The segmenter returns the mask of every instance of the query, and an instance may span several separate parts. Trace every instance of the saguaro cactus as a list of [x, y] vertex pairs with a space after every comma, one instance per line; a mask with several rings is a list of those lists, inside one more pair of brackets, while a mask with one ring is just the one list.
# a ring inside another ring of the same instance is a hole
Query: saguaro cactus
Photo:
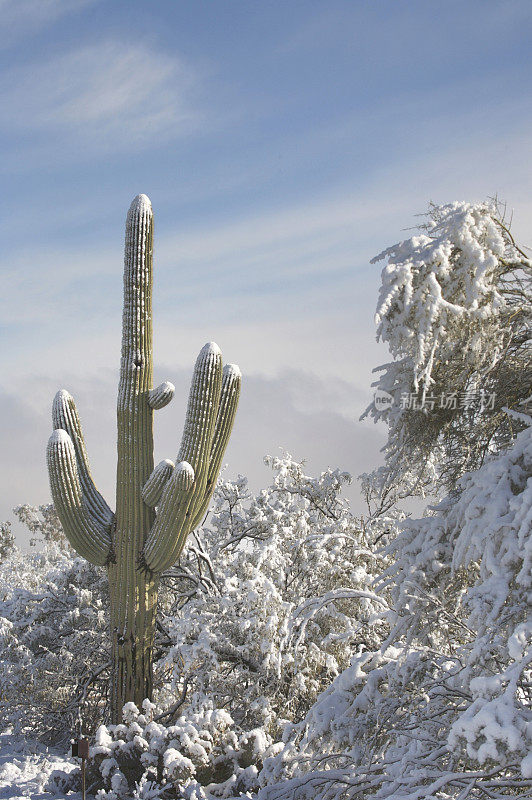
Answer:
[[143, 194], [133, 199], [126, 222], [122, 348], [117, 410], [118, 423], [116, 513], [112, 512], [92, 480], [79, 417], [73, 398], [65, 390], [58, 391], [53, 404], [53, 433], [48, 444], [47, 457], [53, 500], [67, 538], [78, 553], [93, 564], [107, 567], [109, 579], [112, 664], [111, 717], [119, 722], [124, 702], [132, 701], [138, 704], [152, 693], [152, 656], [159, 575], [179, 558], [188, 534], [198, 525], [207, 510], [233, 424], [240, 391], [241, 376], [237, 365], [229, 364], [222, 369], [221, 351], [213, 341], [201, 349], [195, 364], [181, 445], [175, 465], [168, 459], [153, 467], [153, 411], [169, 404], [175, 389], [168, 381], [153, 389], [152, 366], [152, 262], [153, 218], [150, 200]]

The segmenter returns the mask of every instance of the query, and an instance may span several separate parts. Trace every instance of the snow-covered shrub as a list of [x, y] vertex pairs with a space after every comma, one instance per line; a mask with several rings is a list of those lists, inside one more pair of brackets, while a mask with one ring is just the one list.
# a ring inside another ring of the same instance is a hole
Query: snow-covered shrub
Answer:
[[442, 486], [452, 490], [459, 476], [482, 465], [486, 455], [509, 443], [523, 424], [508, 419], [503, 407], [525, 411], [532, 394], [532, 373], [529, 368], [532, 328], [532, 261], [516, 244], [504, 219], [504, 210], [493, 203], [474, 204], [457, 202], [445, 206], [430, 206], [427, 223], [421, 226], [418, 234], [382, 252], [373, 262], [386, 258], [376, 315], [377, 337], [388, 345], [393, 361], [374, 370], [383, 372], [373, 386], [393, 396], [393, 404], [380, 408], [373, 403], [364, 413], [390, 425], [385, 466], [374, 473], [374, 482], [383, 490], [401, 494], [433, 492]]
[[91, 779], [110, 798], [126, 796], [137, 785], [136, 796], [205, 797], [235, 797], [256, 791], [264, 758], [276, 754], [284, 726], [306, 714], [322, 690], [349, 664], [351, 656], [363, 646], [376, 648], [385, 627], [382, 619], [386, 604], [372, 590], [372, 580], [384, 563], [371, 551], [360, 525], [339, 495], [348, 475], [329, 469], [317, 478], [305, 476], [302, 465], [288, 456], [267, 460], [276, 472], [272, 485], [254, 497], [248, 492], [245, 478], [219, 484], [210, 525], [191, 538], [181, 563], [162, 579], [159, 623], [163, 636], [155, 673], [156, 701], [162, 712], [147, 708], [143, 716], [128, 706], [124, 726], [100, 728]]
[[48, 513], [44, 516], [36, 509], [26, 506], [21, 509], [22, 517], [30, 520], [32, 533], [44, 535], [40, 551], [27, 554], [14, 548], [0, 564], [0, 726], [12, 725], [14, 731], [45, 739], [47, 743], [66, 742], [71, 736], [81, 702], [85, 724], [90, 727], [101, 718], [107, 692], [107, 665], [109, 658], [104, 646], [107, 624], [105, 595], [107, 591], [105, 577], [100, 571], [78, 558], [74, 558], [63, 545], [60, 528], [53, 531], [53, 513], [49, 507], [44, 507]]
[[71, 547], [63, 531], [60, 521], [53, 504], [42, 504], [38, 506], [32, 506], [27, 504], [23, 504], [14, 508], [14, 512], [19, 520], [33, 535], [30, 544], [34, 546], [40, 543], [54, 543], [60, 550], [73, 556], [76, 554]]
[[[305, 476], [302, 465], [288, 457], [267, 459], [276, 473], [271, 486], [254, 497], [248, 492], [244, 478], [218, 485], [211, 523], [191, 538], [180, 563], [162, 577], [155, 658], [155, 700], [163, 715], [157, 725], [173, 727], [184, 718], [194, 742], [208, 724], [225, 726], [223, 739], [212, 729], [213, 741], [232, 742], [231, 778], [219, 751], [211, 748], [208, 763], [195, 762], [193, 780], [222, 792], [230, 776], [234, 786], [256, 787], [264, 751], [278, 742], [287, 721], [299, 720], [360, 647], [376, 648], [385, 629], [382, 617], [385, 605], [372, 588], [373, 577], [382, 569], [382, 559], [375, 554], [362, 527], [339, 495], [349, 475], [329, 469], [316, 478]], [[83, 711], [86, 732], [94, 731], [103, 719], [107, 680], [105, 573], [72, 556], [59, 537], [46, 530], [46, 519], [28, 506], [25, 515], [44, 542], [41, 551], [27, 556], [17, 551], [1, 565], [3, 641], [0, 660], [0, 684], [6, 701], [0, 708], [0, 719], [62, 742], [71, 734], [79, 700], [84, 698], [88, 705]], [[151, 782], [141, 771], [134, 781]]]
[[360, 652], [317, 700], [303, 721], [286, 730], [283, 751], [267, 760], [259, 778], [264, 786], [259, 800], [327, 800], [373, 796], [388, 800], [421, 800], [513, 797], [528, 796], [532, 787], [532, 602], [532, 426], [518, 434], [512, 446], [460, 480], [457, 489], [426, 518], [406, 521], [399, 536], [386, 547], [391, 561], [378, 584], [389, 594], [391, 631], [379, 649]]
[[[222, 709], [213, 709], [207, 701], [195, 710], [190, 707], [169, 726], [160, 721], [156, 707], [148, 701], [144, 701], [142, 712], [131, 702], [124, 707], [122, 724], [99, 727], [90, 750], [87, 784], [90, 792], [105, 800], [119, 800], [132, 797], [195, 798], [199, 800], [208, 796], [237, 797], [248, 788], [257, 786], [257, 767], [271, 744], [261, 729], [242, 734], [236, 734], [234, 722], [229, 713]], [[77, 771], [61, 777], [63, 791], [80, 790], [80, 775]]]
[[15, 550], [15, 539], [11, 531], [11, 523], [7, 521], [0, 524], [0, 562], [3, 561], [13, 554]]
[[74, 765], [70, 764], [65, 757], [51, 752], [46, 745], [33, 741], [24, 740], [9, 729], [0, 733], [0, 798], [43, 797], [43, 792], [54, 782], [59, 790], [62, 781], [54, 781], [54, 775], [60, 773], [63, 780], [68, 777], [68, 771], [73, 769]]
[[[176, 570], [175, 581], [181, 581], [181, 594], [174, 591], [164, 621], [169, 643], [168, 654], [157, 664], [168, 680], [158, 695], [159, 705], [168, 706], [186, 690], [187, 698], [208, 697], [217, 708], [226, 708], [242, 731], [260, 728], [275, 740], [286, 720], [302, 718], [319, 694], [346, 665], [359, 646], [375, 647], [382, 629], [383, 602], [370, 586], [381, 565], [359, 525], [340, 496], [341, 486], [350, 476], [329, 469], [317, 478], [306, 477], [301, 464], [288, 457], [266, 459], [276, 472], [272, 486], [250, 498], [244, 479], [219, 484], [210, 527], [188, 545], [188, 575]], [[201, 571], [192, 574], [193, 561]]]

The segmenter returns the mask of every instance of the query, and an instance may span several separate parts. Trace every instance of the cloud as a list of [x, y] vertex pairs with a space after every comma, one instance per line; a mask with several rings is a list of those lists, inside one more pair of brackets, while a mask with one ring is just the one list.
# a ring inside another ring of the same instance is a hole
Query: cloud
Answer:
[[214, 263], [224, 268], [229, 261], [236, 258], [247, 264], [248, 271], [258, 269], [268, 261], [268, 275], [285, 274], [287, 267], [293, 272], [307, 274], [326, 271], [337, 268], [336, 261], [325, 262], [324, 255], [337, 245], [340, 239], [350, 238], [355, 230], [374, 221], [376, 209], [362, 198], [347, 195], [343, 197], [321, 198], [303, 202], [277, 210], [270, 210], [254, 216], [247, 215], [236, 222], [215, 225], [199, 232], [186, 232], [168, 237], [159, 244], [157, 250], [159, 257], [166, 261], [174, 259], [177, 252], [180, 259], [191, 265], [199, 263], [210, 266]]
[[[360, 410], [360, 389], [350, 381], [323, 379], [309, 372], [289, 370], [270, 377], [253, 374], [244, 376], [242, 394], [234, 431], [224, 461], [228, 465], [224, 475], [226, 479], [234, 479], [239, 473], [248, 476], [252, 490], [259, 490], [271, 481], [271, 473], [263, 464], [264, 454], [278, 455], [280, 447], [287, 450], [298, 460], [306, 460], [306, 473], [314, 475], [329, 467], [346, 470], [356, 477], [361, 471], [369, 471], [380, 459], [379, 451], [384, 442], [383, 429], [356, 421]], [[10, 518], [12, 506], [28, 502], [36, 505], [50, 501], [44, 453], [51, 430], [50, 411], [52, 398], [59, 387], [48, 378], [32, 380], [31, 391], [27, 385], [14, 386], [0, 395], [0, 435], [2, 452], [11, 454], [1, 465], [0, 496], [0, 520]], [[115, 403], [117, 384], [115, 375], [109, 370], [98, 378], [75, 375], [61, 383], [75, 398], [82, 421], [94, 479], [110, 504], [114, 506], [116, 447]], [[169, 407], [155, 413], [155, 459], [175, 458], [179, 446], [191, 376], [190, 370], [159, 371], [176, 384], [176, 397]], [[359, 514], [364, 508], [356, 480], [346, 493]]]
[[80, 12], [85, 8], [100, 1], [98, 0], [0, 0], [0, 13], [2, 20], [3, 30], [9, 33], [2, 36], [0, 40], [0, 48], [5, 49], [11, 47], [27, 36], [53, 24], [60, 18], [69, 14]]
[[[243, 369], [271, 375], [286, 366], [359, 379], [370, 387], [370, 367], [388, 360], [386, 350], [375, 346], [373, 319], [381, 265], [369, 267], [369, 258], [395, 241], [412, 234], [403, 228], [415, 225], [428, 200], [445, 203], [455, 199], [478, 200], [496, 192], [516, 206], [513, 228], [517, 241], [529, 245], [530, 192], [532, 173], [525, 157], [527, 139], [520, 133], [501, 138], [497, 135], [440, 148], [436, 160], [433, 151], [377, 171], [350, 193], [338, 192], [267, 208], [259, 213], [240, 208], [224, 221], [216, 216], [168, 222], [171, 216], [165, 208], [165, 223], [159, 224], [157, 195], [153, 197], [156, 218], [154, 306], [157, 360], [180, 366], [191, 363], [204, 340], [216, 339], [230, 360], [237, 360]], [[6, 265], [0, 298], [0, 315], [4, 325], [3, 374], [56, 374], [72, 363], [86, 374], [118, 364], [122, 294], [122, 232], [115, 236], [113, 246], [97, 234], [103, 219], [88, 217], [94, 246], [83, 243], [58, 250], [32, 244], [24, 251], [5, 252]], [[46, 209], [39, 217], [57, 216], [58, 211]]]
[[[177, 305], [181, 324], [195, 324], [200, 315], [222, 324], [236, 317], [241, 325], [256, 322], [258, 313], [265, 321], [284, 317], [288, 303], [295, 318], [309, 313], [309, 303], [317, 304], [321, 312], [332, 309], [339, 291], [339, 280], [356, 281], [355, 263], [368, 261], [374, 250], [366, 244], [366, 252], [360, 250], [360, 237], [366, 238], [370, 229], [375, 235], [382, 224], [382, 213], [370, 202], [347, 197], [334, 197], [250, 216], [243, 215], [235, 222], [205, 226], [191, 232], [158, 232], [155, 244], [155, 300], [158, 317], [166, 324], [175, 319]], [[85, 247], [78, 253], [72, 248], [31, 247], [10, 254], [3, 276], [3, 291], [0, 297], [0, 315], [5, 325], [43, 325], [47, 327], [75, 325], [71, 334], [92, 318], [105, 323], [115, 306], [119, 320], [122, 288], [121, 235], [112, 248], [96, 238], [93, 246]], [[400, 210], [401, 199], [397, 198], [396, 212]], [[323, 292], [324, 281], [327, 285], [327, 296]]]
[[93, 150], [135, 149], [143, 146], [155, 136], [165, 139], [188, 133], [198, 121], [198, 113], [193, 110], [189, 97], [195, 78], [193, 70], [177, 57], [157, 52], [142, 44], [132, 44], [110, 39], [59, 54], [45, 61], [33, 62], [4, 71], [0, 84], [0, 100], [3, 110], [1, 126], [8, 135], [37, 134], [43, 147], [48, 140], [59, 151], [65, 146], [75, 152], [78, 158], [84, 155], [84, 149]]

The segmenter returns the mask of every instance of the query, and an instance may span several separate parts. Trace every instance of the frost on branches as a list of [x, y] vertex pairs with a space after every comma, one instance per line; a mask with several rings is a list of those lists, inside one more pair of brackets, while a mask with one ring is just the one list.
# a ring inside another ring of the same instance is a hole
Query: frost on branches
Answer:
[[84, 704], [86, 724], [91, 725], [99, 720], [106, 702], [109, 655], [102, 646], [108, 625], [105, 597], [107, 590], [105, 576], [93, 566], [74, 556], [65, 539], [52, 506], [46, 505], [38, 508], [24, 505], [14, 511], [42, 546], [39, 552], [23, 553], [12, 545], [7, 556], [0, 559], [0, 723], [2, 730], [9, 726], [17, 733], [33, 738], [39, 738], [47, 744], [64, 744], [72, 736], [80, 702]]
[[15, 539], [11, 531], [11, 526], [10, 522], [0, 523], [0, 563], [12, 556], [16, 548], [15, 543]]
[[[313, 703], [360, 649], [376, 649], [385, 632], [385, 602], [374, 592], [373, 581], [385, 563], [373, 550], [359, 522], [339, 495], [349, 475], [329, 469], [316, 478], [305, 476], [302, 465], [287, 456], [266, 459], [276, 473], [271, 486], [252, 497], [243, 478], [218, 485], [210, 525], [191, 537], [179, 564], [163, 575], [155, 659], [155, 708], [141, 711], [130, 708], [123, 726], [100, 727], [91, 784], [110, 800], [131, 796], [135, 786], [138, 797], [156, 797], [162, 781], [167, 797], [181, 797], [179, 786], [191, 797], [231, 797], [258, 790], [262, 762], [280, 749], [284, 728], [307, 714]], [[0, 611], [8, 636], [1, 644], [0, 677], [10, 693], [5, 713], [17, 702], [17, 687], [26, 687], [15, 712], [2, 720], [28, 729], [33, 707], [43, 709], [35, 716], [46, 733], [54, 725], [58, 742], [70, 722], [57, 713], [61, 705], [74, 709], [80, 696], [73, 679], [77, 674], [85, 677], [88, 706], [82, 711], [91, 732], [104, 720], [97, 690], [105, 686], [107, 655], [102, 645], [107, 620], [95, 618], [97, 593], [102, 591], [98, 570], [48, 541], [44, 554], [25, 556], [18, 553], [1, 565], [5, 599]], [[76, 774], [56, 776], [50, 785], [62, 791], [79, 786]], [[20, 573], [20, 583], [10, 584], [14, 573]], [[23, 708], [20, 724], [15, 718]]]
[[226, 745], [225, 756], [213, 755], [208, 766], [190, 777], [192, 782], [209, 775], [211, 796], [236, 797], [258, 789], [258, 778], [264, 758], [277, 752], [285, 725], [306, 714], [314, 701], [362, 645], [372, 647], [383, 635], [383, 602], [372, 589], [373, 578], [383, 567], [339, 493], [349, 476], [332, 469], [313, 479], [305, 475], [301, 464], [288, 457], [266, 459], [276, 473], [272, 485], [254, 497], [248, 493], [245, 478], [219, 484], [210, 528], [189, 543], [186, 561], [167, 578], [169, 588], [164, 623], [168, 638], [168, 653], [160, 659], [158, 671], [166, 677], [157, 697], [158, 704], [171, 710], [158, 721], [168, 726], [190, 724], [194, 714], [211, 714], [223, 709], [231, 718], [231, 745]]
[[427, 221], [418, 234], [382, 252], [373, 262], [386, 258], [376, 315], [377, 337], [388, 345], [393, 361], [376, 368], [383, 373], [373, 385], [393, 398], [391, 406], [380, 410], [371, 404], [363, 415], [385, 420], [390, 425], [385, 467], [372, 474], [374, 488], [392, 504], [400, 495], [431, 493], [442, 484], [451, 490], [462, 473], [480, 467], [487, 455], [510, 442], [523, 425], [508, 418], [503, 409], [507, 407], [526, 412], [532, 393], [532, 373], [530, 366], [532, 318], [531, 303], [532, 262], [515, 243], [501, 207], [491, 203], [473, 204], [456, 202], [445, 206], [430, 206]]
[[261, 726], [275, 739], [281, 720], [299, 718], [333, 677], [348, 663], [352, 651], [362, 642], [377, 641], [378, 618], [383, 606], [370, 585], [378, 570], [378, 561], [360, 530], [360, 526], [338, 495], [348, 475], [330, 470], [315, 479], [305, 476], [301, 465], [289, 457], [267, 460], [277, 473], [271, 487], [250, 498], [245, 479], [222, 483], [217, 491], [211, 527], [188, 551], [188, 562], [201, 568], [203, 584], [200, 592], [188, 583], [188, 595], [182, 595], [168, 616], [167, 633], [172, 644], [163, 663], [172, 676], [172, 689], [181, 691], [184, 678], [189, 678], [188, 692], [209, 695], [219, 707], [230, 708], [238, 724], [246, 728]]
[[389, 592], [391, 631], [378, 649], [361, 651], [310, 709], [303, 722], [285, 731], [284, 749], [266, 762], [260, 777], [264, 785], [259, 800], [333, 800], [373, 797], [385, 800], [418, 800], [529, 797], [532, 790], [532, 425], [530, 417], [526, 428], [518, 434], [511, 447], [459, 481], [456, 491], [438, 505], [431, 517], [403, 522], [401, 534], [386, 548], [391, 562], [377, 583], [381, 592]]
[[[311, 479], [292, 458], [267, 459], [276, 472], [271, 486], [252, 497], [243, 478], [219, 484], [211, 524], [191, 539], [180, 563], [164, 575], [158, 628], [155, 702], [140, 709], [127, 705], [122, 725], [105, 725], [98, 662], [104, 670], [107, 656], [101, 645], [107, 621], [100, 615], [98, 571], [47, 539], [42, 553], [26, 556], [11, 550], [0, 564], [1, 602], [0, 671], [3, 722], [28, 735], [34, 727], [60, 742], [69, 728], [60, 708], [73, 710], [83, 691], [89, 704], [82, 711], [88, 732], [94, 733], [88, 785], [103, 800], [251, 798], [258, 800], [470, 800], [526, 798], [532, 790], [532, 673], [532, 428], [521, 414], [522, 429], [508, 448], [489, 458], [480, 470], [463, 475], [452, 493], [426, 518], [396, 522], [382, 518], [362, 526], [339, 496], [346, 474], [331, 470]], [[54, 773], [47, 788], [63, 794], [79, 788], [79, 771]], [[377, 554], [374, 539], [385, 548]]]

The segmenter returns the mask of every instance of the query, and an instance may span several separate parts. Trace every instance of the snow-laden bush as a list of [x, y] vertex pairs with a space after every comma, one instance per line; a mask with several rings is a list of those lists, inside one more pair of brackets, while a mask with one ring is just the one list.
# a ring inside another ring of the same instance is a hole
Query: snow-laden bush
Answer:
[[191, 540], [184, 562], [164, 579], [161, 625], [166, 630], [168, 651], [156, 664], [157, 704], [167, 709], [161, 713], [147, 707], [142, 715], [131, 705], [125, 709], [125, 725], [100, 728], [93, 751], [97, 772], [90, 772], [94, 788], [102, 786], [103, 797], [113, 800], [128, 796], [136, 784], [138, 797], [161, 791], [165, 797], [236, 797], [259, 790], [258, 776], [265, 757], [271, 758], [280, 747], [284, 726], [306, 714], [321, 693], [348, 664], [352, 655], [363, 647], [377, 647], [384, 629], [383, 616], [387, 604], [372, 589], [373, 578], [383, 562], [371, 551], [359, 524], [339, 495], [348, 474], [327, 470], [316, 479], [304, 475], [303, 466], [289, 456], [266, 459], [276, 472], [272, 485], [253, 498], [247, 490], [245, 478], [219, 484], [210, 527]]
[[36, 508], [25, 506], [17, 510], [19, 517], [42, 542], [39, 552], [24, 553], [14, 547], [0, 563], [0, 724], [3, 729], [9, 725], [16, 732], [43, 739], [48, 743], [64, 743], [70, 738], [76, 722], [79, 705], [83, 704], [85, 723], [90, 726], [100, 719], [106, 701], [109, 656], [104, 647], [107, 624], [106, 581], [103, 573], [82, 559], [73, 557], [66, 547], [50, 506]]
[[11, 526], [10, 522], [0, 523], [0, 562], [4, 561], [12, 555], [16, 549], [15, 540], [11, 530]]
[[[350, 476], [329, 469], [316, 478], [305, 476], [302, 465], [287, 457], [267, 460], [276, 472], [271, 486], [254, 497], [247, 489], [245, 478], [219, 484], [210, 524], [191, 538], [180, 563], [162, 577], [155, 658], [155, 701], [161, 710], [158, 725], [171, 727], [186, 719], [191, 740], [202, 739], [206, 716], [216, 725], [224, 723], [234, 754], [230, 757], [241, 787], [256, 788], [264, 750], [279, 741], [286, 722], [299, 720], [361, 647], [376, 648], [385, 629], [382, 618], [385, 605], [371, 586], [375, 576], [384, 562], [374, 554], [361, 525], [341, 498], [341, 489]], [[0, 566], [5, 597], [0, 609], [7, 630], [0, 657], [0, 677], [7, 701], [0, 712], [5, 720], [63, 742], [71, 731], [78, 702], [84, 695], [88, 704], [83, 710], [84, 730], [92, 733], [103, 719], [107, 675], [105, 573], [62, 550], [49, 534], [40, 553], [29, 555], [15, 553]], [[208, 753], [208, 764], [195, 763], [194, 781], [215, 785], [218, 793], [225, 791], [228, 775], [223, 774], [220, 752], [213, 746]], [[142, 772], [134, 781], [151, 782]]]
[[218, 708], [226, 708], [243, 731], [261, 727], [275, 740], [285, 720], [300, 719], [329, 682], [348, 664], [351, 656], [362, 643], [371, 648], [379, 642], [383, 604], [370, 585], [380, 566], [356, 520], [340, 497], [341, 486], [349, 476], [330, 469], [315, 479], [304, 475], [302, 465], [287, 457], [268, 460], [276, 473], [272, 486], [250, 498], [245, 479], [219, 484], [211, 524], [188, 548], [188, 565], [195, 559], [203, 577], [199, 587], [183, 578], [182, 594], [172, 594], [173, 608], [167, 608], [166, 629], [171, 646], [157, 668], [165, 671], [168, 681], [158, 696], [159, 704], [168, 705], [186, 689], [188, 696], [208, 696]]
[[[162, 579], [160, 627], [166, 637], [155, 671], [156, 703], [163, 711], [156, 714], [151, 727], [137, 720], [129, 729], [100, 729], [118, 764], [106, 760], [98, 771], [111, 769], [103, 784], [108, 797], [120, 796], [137, 784], [142, 797], [164, 789], [164, 796], [185, 797], [174, 787], [164, 766], [177, 758], [173, 752], [178, 750], [191, 761], [180, 761], [179, 782], [198, 797], [231, 797], [256, 791], [265, 752], [269, 757], [277, 751], [285, 724], [306, 714], [318, 695], [349, 662], [350, 658], [361, 646], [376, 647], [383, 631], [383, 603], [370, 586], [382, 563], [370, 549], [360, 525], [339, 496], [348, 474], [328, 470], [315, 479], [305, 475], [301, 464], [288, 457], [267, 460], [276, 472], [272, 485], [254, 498], [248, 491], [245, 478], [219, 484], [210, 526], [191, 538], [183, 561]], [[123, 755], [143, 743], [127, 744], [141, 734], [135, 725], [140, 725], [158, 759], [159, 767], [133, 759], [138, 769], [124, 767]], [[153, 731], [161, 732], [157, 745], [150, 742]], [[185, 728], [180, 747], [172, 743]], [[120, 741], [126, 742], [124, 753], [117, 755]]]
[[389, 593], [392, 607], [390, 632], [379, 649], [360, 652], [317, 700], [302, 722], [286, 729], [284, 748], [266, 762], [259, 779], [265, 787], [259, 794], [260, 800], [336, 800], [371, 796], [388, 800], [431, 800], [530, 796], [532, 785], [532, 426], [519, 433], [512, 447], [493, 458], [478, 471], [464, 475], [455, 491], [426, 518], [406, 521], [399, 536], [386, 549], [391, 562], [379, 582], [380, 589]]
[[[105, 800], [124, 800], [133, 796], [146, 800], [153, 797], [202, 799], [213, 794], [218, 797], [237, 797], [248, 788], [257, 786], [257, 764], [261, 765], [264, 754], [272, 750], [270, 741], [261, 728], [237, 735], [234, 722], [229, 713], [222, 709], [215, 709], [207, 702], [194, 710], [190, 707], [169, 726], [159, 720], [156, 707], [146, 699], [141, 712], [132, 702], [125, 705], [123, 712], [123, 723], [118, 725], [100, 726], [91, 745], [87, 782], [90, 792]], [[80, 790], [80, 773], [78, 769], [67, 776], [54, 776], [53, 781], [58, 787], [60, 779], [62, 791]]]
[[[75, 768], [64, 756], [54, 753], [44, 744], [21, 738], [8, 729], [0, 733], [0, 797], [12, 799], [26, 797], [43, 797], [43, 792], [53, 777], [54, 773], [58, 773], [60, 768], [62, 778], [68, 777], [68, 770]], [[59, 788], [60, 782], [55, 784]]]
[[504, 209], [493, 203], [457, 203], [430, 207], [427, 221], [414, 236], [387, 249], [372, 261], [386, 260], [376, 315], [377, 337], [388, 345], [393, 361], [375, 369], [382, 373], [373, 386], [391, 396], [394, 402], [379, 407], [373, 403], [364, 413], [390, 425], [385, 464], [373, 474], [374, 484], [394, 497], [436, 491], [443, 485], [449, 491], [464, 472], [480, 467], [487, 455], [508, 444], [522, 425], [518, 420], [509, 421], [503, 407], [525, 411], [532, 394], [532, 373], [529, 368], [532, 328], [532, 261], [514, 241], [504, 217]]

